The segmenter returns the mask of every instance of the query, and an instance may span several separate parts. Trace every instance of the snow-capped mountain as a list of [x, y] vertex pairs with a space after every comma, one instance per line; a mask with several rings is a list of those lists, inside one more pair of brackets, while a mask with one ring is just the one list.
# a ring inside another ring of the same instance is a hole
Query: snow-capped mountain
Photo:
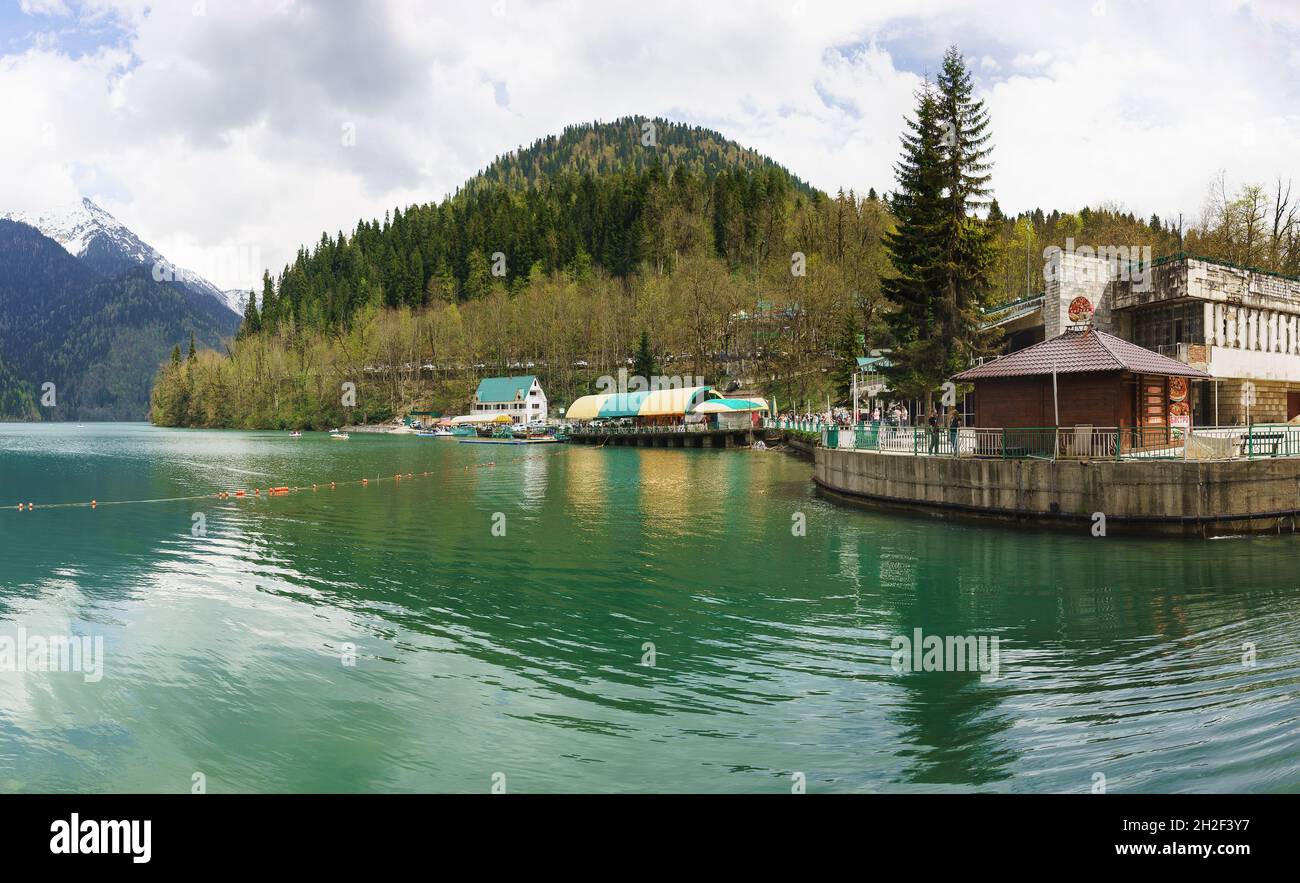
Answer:
[[155, 275], [180, 283], [194, 292], [213, 297], [232, 311], [239, 312], [239, 297], [246, 293], [223, 291], [194, 272], [176, 266], [106, 211], [87, 198], [83, 198], [78, 204], [37, 212], [4, 212], [0, 217], [29, 225], [55, 241], [97, 273], [110, 278], [142, 264], [155, 269]]

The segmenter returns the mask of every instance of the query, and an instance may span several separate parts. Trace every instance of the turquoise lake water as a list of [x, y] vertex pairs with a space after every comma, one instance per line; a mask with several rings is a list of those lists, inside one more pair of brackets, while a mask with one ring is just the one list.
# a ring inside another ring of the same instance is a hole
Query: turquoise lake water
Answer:
[[[348, 443], [276, 433], [168, 430], [133, 424], [0, 426], [0, 637], [79, 635], [102, 639], [102, 673], [0, 670], [0, 791], [189, 791], [200, 773], [208, 792], [489, 791], [495, 779], [512, 792], [592, 791], [788, 792], [800, 780], [809, 791], [1090, 791], [1102, 775], [1108, 791], [1300, 791], [1300, 538], [1161, 540], [1008, 529], [838, 508], [816, 497], [809, 464], [777, 452], [535, 446], [493, 447], [431, 439], [353, 435]], [[929, 635], [998, 637], [998, 678], [971, 671], [895, 671], [892, 638]], [[215, 491], [318, 484], [317, 491], [221, 501]], [[119, 506], [111, 501], [203, 496], [199, 499]], [[46, 508], [96, 498], [97, 508]]]

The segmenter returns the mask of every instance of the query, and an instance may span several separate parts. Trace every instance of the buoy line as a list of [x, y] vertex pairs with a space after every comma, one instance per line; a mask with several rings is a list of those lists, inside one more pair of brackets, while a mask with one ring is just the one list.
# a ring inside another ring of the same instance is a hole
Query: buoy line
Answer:
[[[185, 502], [201, 500], [239, 500], [286, 496], [292, 493], [314, 492], [352, 486], [367, 486], [372, 483], [393, 482], [431, 476], [434, 472], [424, 471], [419, 475], [409, 472], [340, 481], [319, 482], [301, 486], [286, 486], [243, 488], [183, 496], [129, 500], [85, 501], [46, 503], [21, 502], [0, 507], [4, 510], [13, 510], [24, 512], [40, 510], [85, 508], [96, 509], [101, 506], [117, 506]], [[497, 466], [496, 461], [465, 465], [461, 471], [467, 472], [472, 468], [487, 468]], [[504, 462], [514, 462], [525, 459], [537, 459], [522, 454]], [[443, 469], [441, 475], [450, 474], [453, 470]], [[542, 456], [553, 456], [556, 454], [543, 454]]]

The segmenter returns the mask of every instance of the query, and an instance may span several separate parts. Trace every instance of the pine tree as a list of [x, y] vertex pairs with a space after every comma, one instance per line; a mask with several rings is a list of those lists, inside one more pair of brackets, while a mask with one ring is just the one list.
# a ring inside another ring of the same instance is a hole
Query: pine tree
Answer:
[[260, 332], [261, 327], [261, 318], [258, 309], [256, 295], [250, 290], [245, 309], [243, 321], [238, 332], [239, 338]]
[[934, 386], [968, 366], [973, 356], [983, 348], [980, 330], [980, 307], [987, 305], [992, 291], [991, 274], [995, 256], [994, 227], [974, 214], [977, 210], [989, 207], [991, 154], [988, 114], [982, 101], [974, 99], [971, 76], [957, 47], [947, 49], [936, 85], [941, 138], [941, 175], [943, 206], [938, 229], [940, 288], [936, 306], [937, 330], [943, 345], [941, 374]]
[[174, 368], [179, 368], [181, 361], [181, 356], [179, 344], [175, 344], [171, 354], [171, 366]]
[[187, 361], [192, 363], [196, 358], [196, 349], [195, 336], [193, 331], [191, 331], [187, 357]]
[[888, 372], [892, 389], [903, 396], [927, 396], [944, 376], [944, 347], [937, 334], [936, 295], [942, 289], [940, 238], [944, 208], [942, 193], [942, 141], [944, 134], [940, 124], [940, 108], [934, 87], [927, 82], [917, 94], [916, 119], [908, 119], [902, 137], [903, 153], [895, 168], [898, 186], [891, 196], [891, 207], [897, 219], [896, 229], [885, 234], [885, 243], [895, 274], [881, 281], [881, 290], [893, 307], [885, 316], [894, 347]]
[[[261, 326], [272, 332], [274, 331], [281, 317], [280, 304], [282, 298], [278, 297], [268, 272], [264, 271], [263, 284], [263, 291], [261, 301]], [[283, 289], [289, 286], [282, 286]]]
[[852, 392], [852, 375], [858, 368], [857, 358], [862, 355], [862, 337], [857, 322], [856, 309], [850, 309], [846, 311], [835, 349], [835, 368], [832, 377], [837, 397], [842, 401], [850, 400]]
[[634, 375], [644, 378], [648, 381], [659, 373], [654, 358], [649, 336], [647, 330], [642, 330], [638, 350], [634, 358]]

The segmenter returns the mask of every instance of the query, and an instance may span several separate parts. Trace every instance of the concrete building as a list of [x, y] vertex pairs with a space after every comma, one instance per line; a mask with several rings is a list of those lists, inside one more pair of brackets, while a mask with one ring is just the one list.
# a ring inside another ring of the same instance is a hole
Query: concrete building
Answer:
[[545, 422], [548, 418], [547, 399], [535, 375], [488, 378], [481, 380], [472, 402], [469, 416], [483, 420], [491, 420], [500, 415], [508, 415], [513, 423]]
[[1300, 280], [1242, 268], [1209, 259], [1181, 255], [1145, 262], [1096, 255], [1091, 248], [1061, 252], [1048, 268], [1045, 293], [1006, 304], [986, 314], [987, 324], [1005, 328], [1012, 351], [1057, 336], [1071, 326], [1085, 323], [1210, 374], [1210, 379], [1192, 383], [1191, 406], [1194, 425], [1232, 425], [1250, 422], [1283, 422], [1300, 415]]

